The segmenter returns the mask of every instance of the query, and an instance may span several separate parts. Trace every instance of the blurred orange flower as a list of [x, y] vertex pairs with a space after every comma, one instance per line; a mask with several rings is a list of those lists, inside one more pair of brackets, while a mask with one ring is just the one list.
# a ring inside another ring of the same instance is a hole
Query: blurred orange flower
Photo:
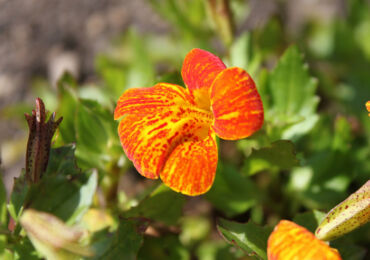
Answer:
[[281, 220], [269, 237], [267, 251], [269, 260], [337, 260], [341, 259], [340, 255], [336, 249], [331, 248], [324, 242], [318, 239], [308, 230], [290, 221], [285, 220]]
[[263, 107], [261, 99], [254, 82], [247, 72], [237, 67], [227, 68], [218, 57], [206, 51], [199, 49], [193, 49], [186, 55], [181, 72], [186, 88], [177, 85], [165, 83], [159, 83], [150, 88], [138, 88], [126, 90], [118, 100], [114, 115], [115, 120], [121, 119], [118, 130], [122, 146], [128, 157], [141, 175], [153, 179], [161, 178], [164, 183], [172, 189], [187, 195], [198, 195], [207, 192], [213, 183], [217, 166], [218, 155], [216, 140], [216, 135], [223, 139], [234, 140], [248, 137], [262, 127], [264, 116]]
[[367, 101], [366, 103], [366, 107], [369, 113], [368, 115], [370, 116], [370, 101]]

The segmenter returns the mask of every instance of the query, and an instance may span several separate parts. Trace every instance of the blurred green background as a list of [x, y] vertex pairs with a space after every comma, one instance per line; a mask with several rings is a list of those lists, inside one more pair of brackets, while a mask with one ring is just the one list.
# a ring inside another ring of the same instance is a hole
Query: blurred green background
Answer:
[[[66, 15], [69, 21], [58, 18], [50, 25], [60, 29], [50, 33], [40, 45], [30, 42], [31, 47], [18, 50], [29, 51], [35, 50], [36, 56], [26, 60], [27, 67], [17, 67], [21, 76], [3, 66], [0, 76], [2, 173], [9, 191], [13, 176], [20, 175], [27, 137], [26, 123], [22, 113], [31, 112], [35, 97], [41, 97], [49, 111], [55, 111], [64, 118], [54, 141], [54, 147], [74, 143], [78, 167], [84, 170], [95, 168], [99, 174], [98, 191], [92, 205], [128, 217], [142, 216], [151, 220], [152, 233], [144, 234], [142, 246], [138, 250], [138, 259], [248, 259], [257, 257], [245, 252], [262, 250], [264, 245], [257, 243], [256, 250], [242, 234], [258, 233], [257, 239], [266, 238], [272, 227], [281, 219], [290, 219], [313, 230], [325, 213], [363, 185], [370, 178], [370, 120], [364, 104], [370, 99], [370, 2], [365, 0], [331, 1], [288, 1], [158, 0], [142, 1], [109, 1], [80, 3], [80, 16], [74, 7], [63, 13], [63, 6], [49, 6], [57, 16]], [[117, 122], [112, 121], [115, 103], [124, 90], [133, 87], [149, 87], [160, 81], [183, 85], [180, 73], [183, 59], [191, 48], [201, 48], [212, 52], [221, 58], [227, 66], [238, 66], [246, 70], [254, 79], [263, 100], [265, 111], [265, 123], [262, 129], [250, 138], [233, 142], [220, 140], [220, 156], [215, 183], [210, 191], [203, 196], [191, 198], [174, 193], [157, 182], [140, 177], [121, 149], [117, 134]], [[345, 259], [365, 259], [370, 256], [366, 251], [370, 242], [370, 229], [367, 225], [333, 242]], [[22, 36], [49, 29], [35, 22], [37, 28], [25, 29], [15, 25], [4, 25], [3, 35], [12, 35], [12, 30]], [[234, 240], [240, 247], [233, 247], [220, 237], [221, 232], [228, 241]], [[250, 221], [261, 226], [234, 223], [228, 220], [244, 223]], [[88, 23], [81, 25], [84, 14]], [[17, 75], [18, 84], [11, 81]], [[7, 55], [9, 60], [19, 57]], [[6, 9], [11, 6], [0, 2]], [[31, 21], [39, 21], [31, 16]]]

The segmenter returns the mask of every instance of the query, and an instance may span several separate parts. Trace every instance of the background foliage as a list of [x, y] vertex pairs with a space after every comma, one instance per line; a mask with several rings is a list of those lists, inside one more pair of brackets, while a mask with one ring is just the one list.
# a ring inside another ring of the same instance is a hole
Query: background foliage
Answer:
[[[357, 0], [348, 1], [347, 14], [327, 22], [308, 20], [302, 33], [292, 34], [283, 24], [281, 15], [272, 16], [264, 25], [252, 30], [244, 30], [240, 24], [251, 9], [246, 1], [231, 1], [229, 13], [218, 14], [211, 4], [222, 1], [191, 0], [187, 1], [151, 0], [152, 8], [171, 24], [171, 33], [165, 35], [143, 34], [132, 28], [115, 39], [115, 47], [111, 52], [98, 55], [94, 61], [98, 80], [91, 83], [80, 83], [66, 73], [59, 81], [57, 88], [51, 88], [48, 82], [39, 79], [33, 86], [34, 95], [43, 98], [47, 109], [64, 118], [55, 137], [47, 171], [39, 183], [28, 186], [21, 177], [17, 179], [8, 206], [3, 184], [0, 189], [0, 251], [3, 259], [39, 259], [40, 255], [36, 252], [19, 224], [19, 219], [24, 203], [34, 209], [53, 214], [69, 225], [81, 226], [89, 230], [81, 243], [92, 247], [96, 253], [93, 259], [214, 259], [266, 259], [266, 243], [273, 226], [281, 219], [290, 219], [314, 232], [326, 212], [343, 200], [366, 182], [370, 176], [370, 122], [364, 105], [370, 97], [370, 8], [368, 2]], [[220, 140], [220, 159], [214, 184], [211, 190], [203, 196], [192, 198], [175, 193], [158, 182], [141, 178], [122, 151], [117, 134], [117, 123], [113, 119], [114, 104], [123, 91], [131, 87], [152, 86], [157, 82], [168, 82], [183, 85], [180, 73], [182, 61], [187, 52], [194, 47], [206, 49], [222, 57], [227, 66], [239, 66], [248, 71], [256, 81], [265, 109], [265, 123], [262, 129], [250, 138], [234, 142]], [[330, 246], [337, 247], [344, 259], [365, 259], [370, 241], [369, 224], [332, 242]], [[30, 112], [30, 104], [20, 104], [2, 111], [2, 117], [19, 117], [20, 112]], [[17, 227], [11, 236], [6, 235], [9, 218], [6, 213], [6, 206]], [[103, 221], [90, 212], [96, 208], [110, 221]]]

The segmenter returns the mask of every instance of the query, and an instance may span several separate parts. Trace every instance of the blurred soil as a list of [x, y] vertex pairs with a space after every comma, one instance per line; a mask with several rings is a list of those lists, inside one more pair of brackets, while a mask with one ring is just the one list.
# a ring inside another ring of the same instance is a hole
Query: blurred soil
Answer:
[[[65, 68], [74, 73], [82, 82], [93, 75], [94, 58], [97, 53], [106, 51], [110, 48], [112, 39], [120, 35], [130, 26], [136, 27], [139, 31], [146, 32], [162, 33], [168, 31], [168, 26], [157, 14], [153, 12], [149, 4], [144, 0], [24, 0], [0, 0], [0, 111], [7, 106], [24, 100], [29, 104], [35, 104], [30, 92], [32, 77], [39, 76], [47, 77], [51, 82], [55, 82], [56, 78]], [[0, 141], [2, 162], [7, 180], [9, 176], [18, 175], [24, 159], [13, 161], [12, 154], [16, 154], [20, 151], [14, 151], [14, 145], [7, 145], [8, 140], [19, 140], [19, 149], [24, 150], [25, 139], [27, 135], [21, 126], [11, 120], [0, 119]]]

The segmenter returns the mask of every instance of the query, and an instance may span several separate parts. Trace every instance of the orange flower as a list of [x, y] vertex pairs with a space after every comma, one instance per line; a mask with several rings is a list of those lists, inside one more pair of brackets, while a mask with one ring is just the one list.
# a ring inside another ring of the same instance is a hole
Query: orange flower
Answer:
[[366, 103], [366, 107], [369, 113], [368, 115], [370, 118], [370, 101], [367, 101]]
[[115, 119], [121, 119], [118, 130], [122, 147], [140, 174], [147, 178], [156, 179], [160, 177], [165, 184], [175, 191], [188, 195], [197, 195], [202, 194], [209, 190], [213, 183], [217, 166], [218, 155], [216, 140], [216, 134], [221, 138], [229, 140], [241, 139], [249, 136], [262, 127], [264, 115], [262, 103], [254, 82], [247, 72], [237, 67], [227, 68], [218, 57], [206, 51], [199, 49], [192, 49], [185, 58], [181, 73], [187, 88], [172, 84], [164, 83], [159, 83], [150, 88], [136, 88], [125, 91], [119, 99], [114, 114]]
[[316, 238], [310, 231], [290, 221], [285, 220], [281, 220], [269, 237], [267, 251], [269, 260], [295, 260], [293, 259], [302, 260], [340, 260], [341, 258], [337, 250], [329, 247], [326, 243]]

